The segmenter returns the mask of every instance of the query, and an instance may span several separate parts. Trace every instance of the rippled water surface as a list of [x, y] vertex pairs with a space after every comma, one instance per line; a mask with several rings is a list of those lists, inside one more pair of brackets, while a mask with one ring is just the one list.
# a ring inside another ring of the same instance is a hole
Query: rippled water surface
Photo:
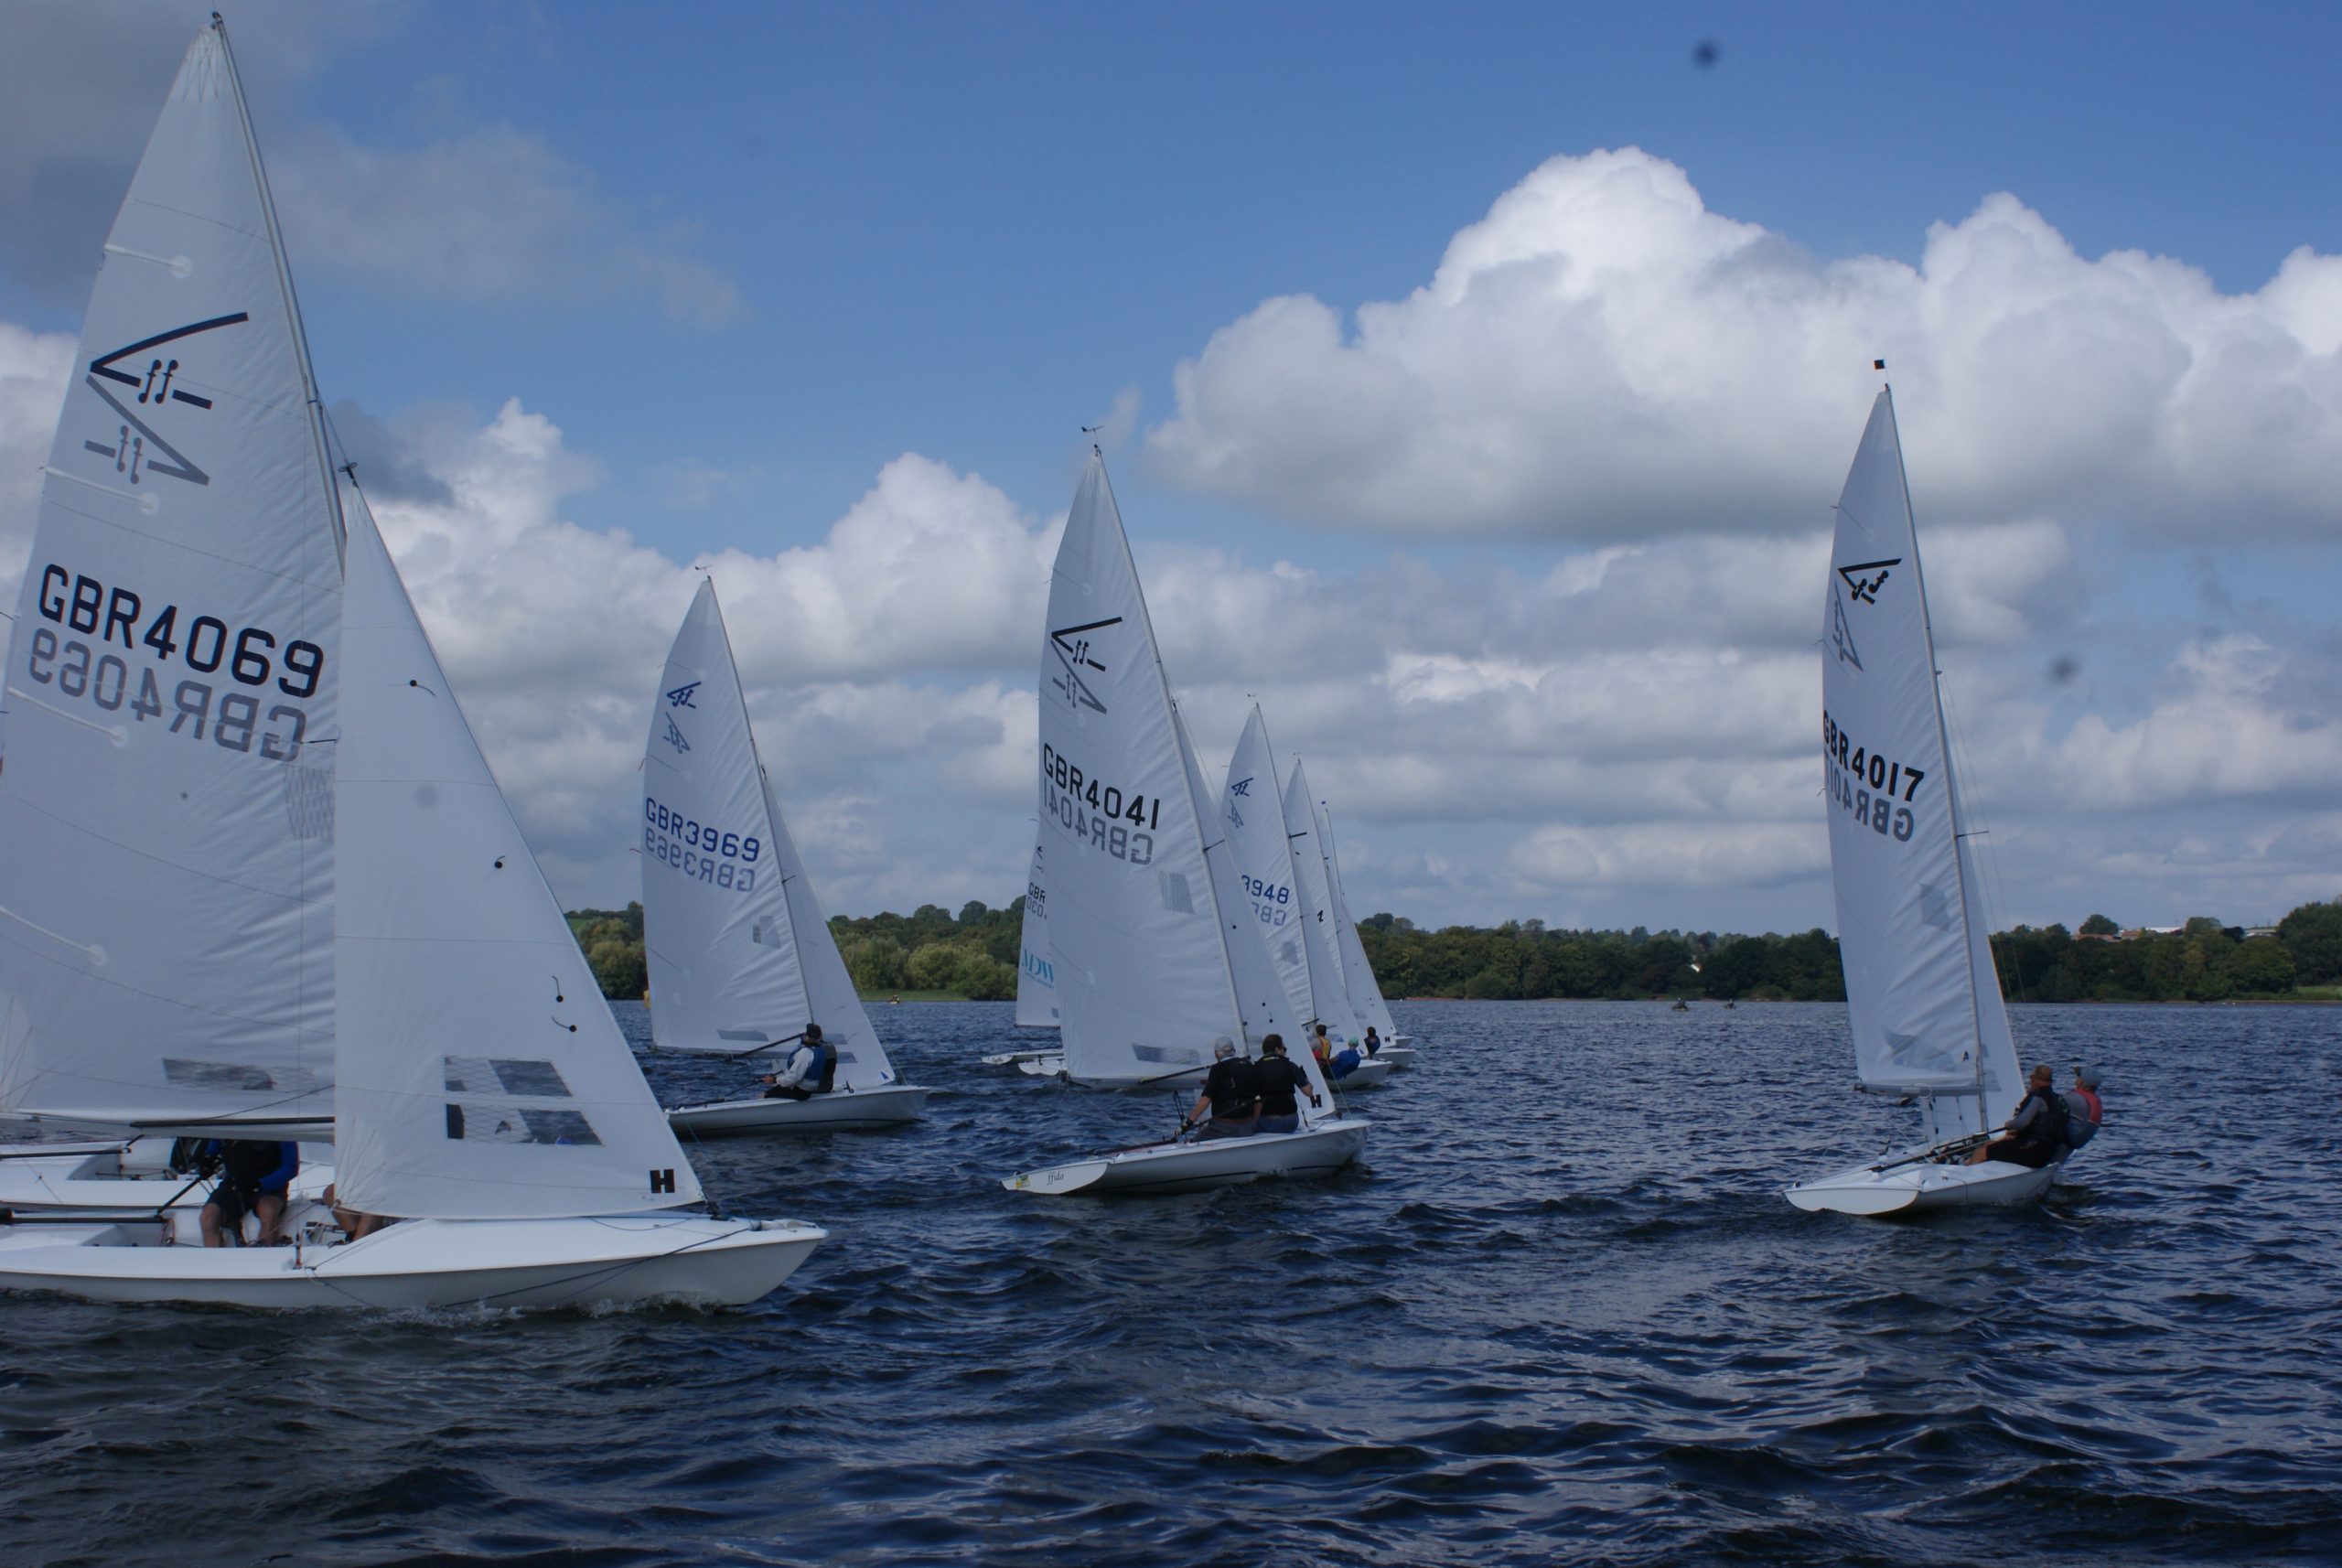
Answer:
[[[1902, 1130], [1895, 1112], [1855, 1095], [1839, 1007], [1423, 1004], [1396, 1009], [1424, 1062], [1354, 1103], [1375, 1122], [1364, 1167], [1338, 1179], [1166, 1198], [1056, 1199], [1002, 1192], [1001, 1175], [1167, 1129], [1170, 1097], [1092, 1094], [975, 1063], [1018, 1040], [1004, 1005], [908, 1005], [873, 1010], [905, 1075], [939, 1090], [909, 1131], [705, 1144], [693, 1153], [709, 1188], [736, 1211], [814, 1218], [836, 1233], [780, 1294], [747, 1310], [608, 1316], [264, 1316], [0, 1297], [0, 1562], [1210, 1564], [2342, 1561], [2342, 1159], [2334, 1149], [2342, 1012], [2313, 1009], [2017, 1008], [2023, 1054], [2107, 1069], [2109, 1127], [2043, 1208], [1890, 1224], [1797, 1213], [1778, 1196], [1786, 1180], [1875, 1151]], [[746, 1069], [661, 1058], [648, 1070], [671, 1101], [742, 1084]]]

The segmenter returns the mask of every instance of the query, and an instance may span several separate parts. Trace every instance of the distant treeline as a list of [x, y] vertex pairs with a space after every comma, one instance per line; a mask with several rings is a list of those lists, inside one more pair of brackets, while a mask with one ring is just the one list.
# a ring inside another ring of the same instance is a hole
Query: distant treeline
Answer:
[[[1429, 930], [1383, 912], [1359, 922], [1359, 936], [1385, 995], [1499, 1000], [1694, 997], [1725, 1000], [1843, 1000], [1843, 980], [1836, 940], [1819, 929], [1795, 935], [1551, 930], [1540, 920]], [[2111, 918], [2092, 914], [2079, 929], [2018, 927], [1992, 939], [2005, 995], [2014, 1002], [2276, 999], [2342, 983], [2342, 901], [2305, 904], [2288, 914], [2272, 933], [2256, 936], [2201, 916], [2175, 932], [2123, 934]], [[1015, 996], [1023, 908], [1022, 897], [1002, 909], [972, 900], [955, 915], [936, 905], [861, 918], [834, 917], [830, 924], [851, 974], [865, 994], [919, 993], [997, 1001]], [[568, 919], [607, 996], [638, 999], [647, 988], [639, 903], [620, 911], [576, 910]]]

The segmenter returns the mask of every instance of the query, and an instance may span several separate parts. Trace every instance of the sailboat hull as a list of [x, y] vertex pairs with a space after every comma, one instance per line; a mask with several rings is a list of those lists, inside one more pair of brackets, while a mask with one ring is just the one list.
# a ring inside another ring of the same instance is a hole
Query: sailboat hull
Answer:
[[[45, 1217], [66, 1215], [125, 1218], [171, 1211], [194, 1215], [208, 1202], [215, 1182], [208, 1178], [195, 1180], [164, 1167], [170, 1144], [161, 1139], [134, 1142], [8, 1145], [0, 1149], [0, 1212]], [[315, 1199], [333, 1179], [330, 1144], [303, 1145], [302, 1166], [290, 1189], [295, 1201]]]
[[2056, 1181], [2058, 1167], [2055, 1164], [2036, 1169], [1994, 1159], [1977, 1165], [1937, 1164], [1908, 1155], [1896, 1160], [1858, 1166], [1789, 1188], [1784, 1195], [1792, 1205], [1805, 1210], [1871, 1217], [1908, 1216], [1963, 1208], [2016, 1207], [2037, 1201]]
[[1345, 1092], [1380, 1086], [1387, 1081], [1399, 1064], [1379, 1052], [1376, 1057], [1363, 1060], [1350, 1073], [1331, 1080], [1334, 1087]]
[[994, 1067], [1014, 1066], [1047, 1058], [1056, 1058], [1061, 1064], [1062, 1053], [1058, 1048], [1051, 1047], [997, 1053], [984, 1056], [980, 1059], [983, 1065]]
[[671, 1303], [703, 1305], [745, 1305], [779, 1288], [828, 1233], [819, 1228], [790, 1220], [749, 1221], [649, 1215], [630, 1217], [522, 1220], [411, 1220], [347, 1244], [209, 1249], [162, 1243], [164, 1225], [129, 1221], [0, 1234], [0, 1289], [52, 1292], [97, 1301], [232, 1305], [263, 1309], [591, 1308]]
[[678, 1131], [703, 1137], [871, 1129], [902, 1125], [918, 1118], [931, 1089], [913, 1086], [893, 1086], [884, 1089], [819, 1095], [805, 1101], [758, 1098], [669, 1109], [668, 1121]]
[[1344, 1118], [1294, 1133], [1145, 1145], [1004, 1179], [1006, 1190], [1048, 1195], [1108, 1192], [1172, 1194], [1202, 1190], [1271, 1177], [1325, 1176], [1354, 1162], [1364, 1147], [1369, 1123]]
[[1419, 1059], [1417, 1051], [1411, 1047], [1394, 1043], [1385, 1045], [1369, 1058], [1373, 1061], [1388, 1063], [1394, 1069], [1402, 1070], [1413, 1067]]

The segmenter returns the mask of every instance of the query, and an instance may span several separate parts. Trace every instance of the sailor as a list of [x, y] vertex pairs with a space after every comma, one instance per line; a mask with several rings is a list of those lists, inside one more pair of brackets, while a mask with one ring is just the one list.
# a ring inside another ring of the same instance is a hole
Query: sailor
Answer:
[[779, 1073], [766, 1076], [763, 1081], [772, 1087], [766, 1090], [762, 1098], [787, 1098], [800, 1101], [810, 1100], [814, 1094], [833, 1091], [837, 1063], [836, 1050], [824, 1039], [820, 1025], [808, 1022], [800, 1036], [801, 1042]]
[[2066, 1148], [2067, 1104], [2054, 1088], [2054, 1075], [2047, 1064], [2038, 1064], [2029, 1074], [2027, 1093], [2004, 1126], [2011, 1135], [1988, 1142], [1971, 1155], [1968, 1163], [1973, 1165], [1996, 1160], [2038, 1168], [2055, 1161]]
[[1356, 1072], [1364, 1059], [1358, 1047], [1345, 1043], [1327, 1058], [1325, 1069], [1329, 1080], [1344, 1079]]
[[249, 1213], [258, 1218], [261, 1245], [271, 1244], [286, 1208], [286, 1191], [299, 1166], [297, 1144], [289, 1141], [209, 1140], [198, 1151], [201, 1161], [218, 1161], [220, 1170], [213, 1193], [199, 1214], [203, 1245], [213, 1248], [228, 1246], [232, 1237], [240, 1240], [242, 1219]]
[[2103, 1107], [2098, 1090], [2101, 1077], [2097, 1069], [2077, 1065], [2073, 1085], [2062, 1094], [2068, 1109], [2067, 1141], [2071, 1149], [2079, 1150], [2093, 1138], [2103, 1122]]
[[1366, 1055], [1370, 1058], [1376, 1055], [1381, 1047], [1382, 1043], [1374, 1026], [1369, 1024], [1362, 1044]]
[[1262, 1039], [1262, 1057], [1257, 1064], [1261, 1108], [1255, 1128], [1262, 1134], [1295, 1133], [1299, 1128], [1297, 1095], [1306, 1094], [1314, 1108], [1323, 1103], [1310, 1084], [1306, 1073], [1289, 1058], [1282, 1035], [1271, 1032]]
[[1233, 1040], [1222, 1036], [1214, 1041], [1215, 1059], [1196, 1102], [1182, 1123], [1181, 1132], [1193, 1128], [1209, 1109], [1209, 1118], [1198, 1135], [1204, 1139], [1250, 1136], [1255, 1132], [1260, 1096], [1260, 1074], [1255, 1063], [1238, 1055]]

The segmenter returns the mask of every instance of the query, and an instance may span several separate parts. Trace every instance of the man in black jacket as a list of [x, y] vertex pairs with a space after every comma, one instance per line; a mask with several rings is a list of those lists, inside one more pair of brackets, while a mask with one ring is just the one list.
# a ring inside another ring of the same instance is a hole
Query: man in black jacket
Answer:
[[1304, 1069], [1289, 1058], [1282, 1036], [1271, 1032], [1262, 1039], [1262, 1057], [1258, 1064], [1260, 1112], [1255, 1129], [1262, 1133], [1288, 1133], [1299, 1131], [1298, 1097], [1305, 1095], [1314, 1107], [1321, 1103]]
[[1253, 1061], [1238, 1056], [1233, 1042], [1224, 1036], [1214, 1042], [1215, 1061], [1196, 1102], [1183, 1123], [1183, 1131], [1194, 1125], [1209, 1108], [1209, 1120], [1199, 1134], [1204, 1139], [1248, 1136], [1254, 1133], [1260, 1096], [1260, 1075]]

